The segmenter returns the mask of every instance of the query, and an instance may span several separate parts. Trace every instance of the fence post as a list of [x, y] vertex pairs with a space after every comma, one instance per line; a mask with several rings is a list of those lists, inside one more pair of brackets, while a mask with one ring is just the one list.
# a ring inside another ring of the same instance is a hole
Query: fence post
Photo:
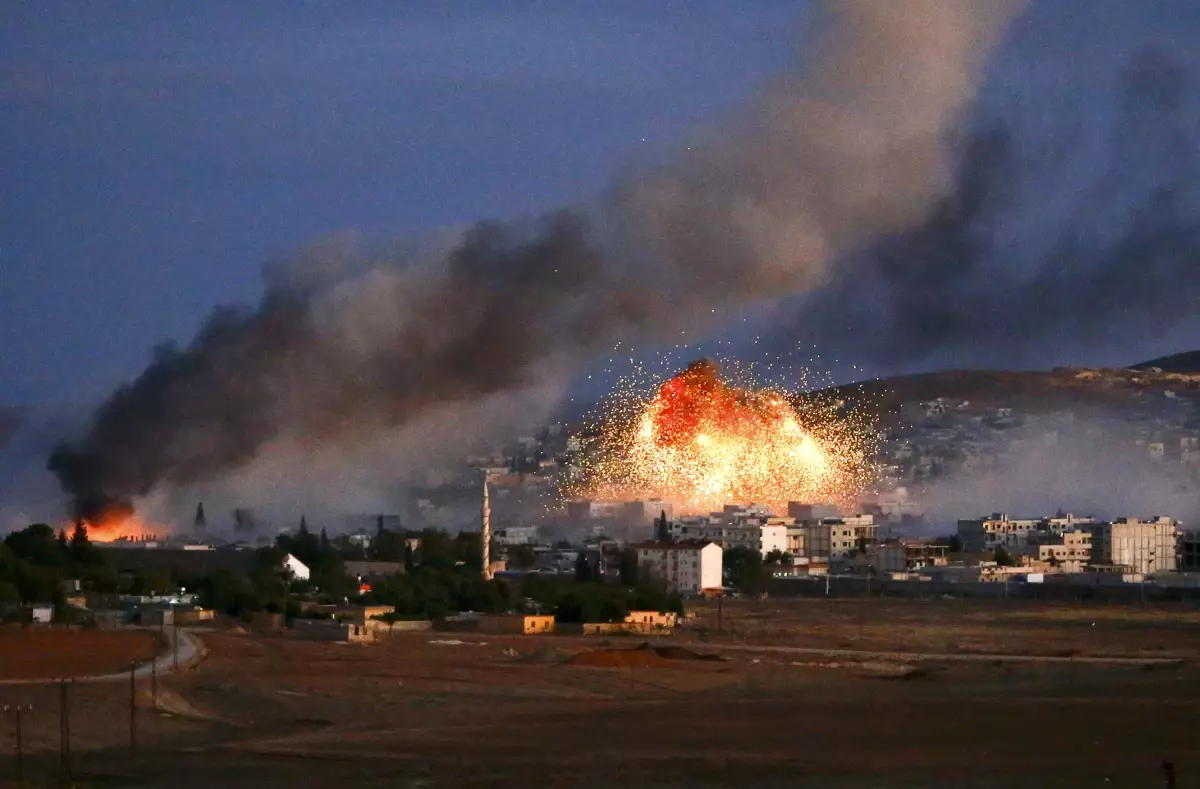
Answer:
[[130, 680], [130, 716], [129, 720], [130, 732], [130, 749], [132, 753], [136, 747], [136, 670], [137, 664], [134, 660], [130, 665], [130, 670], [129, 674]]
[[24, 789], [23, 750], [23, 737], [22, 716], [23, 712], [32, 711], [32, 704], [5, 705], [3, 710], [6, 715], [12, 715], [14, 719], [15, 733], [15, 761], [17, 785], [20, 789]]
[[60, 776], [63, 786], [69, 785], [72, 779], [70, 741], [68, 683], [67, 678], [62, 678], [59, 683], [60, 687]]

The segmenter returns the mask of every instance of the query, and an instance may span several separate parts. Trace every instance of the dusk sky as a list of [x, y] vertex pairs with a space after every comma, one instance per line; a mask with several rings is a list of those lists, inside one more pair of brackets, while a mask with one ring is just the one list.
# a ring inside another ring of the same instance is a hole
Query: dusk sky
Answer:
[[[0, 404], [93, 401], [138, 372], [160, 341], [186, 343], [215, 304], [255, 301], [261, 293], [260, 267], [327, 235], [354, 229], [378, 240], [488, 218], [529, 214], [596, 196], [623, 165], [656, 159], [696, 126], [731, 113], [767, 76], [794, 62], [805, 2], [617, 2], [599, 3], [288, 3], [122, 4], [34, 2], [7, 5], [0, 20], [0, 170], [5, 175], [0, 210]], [[1143, 39], [1194, 40], [1185, 2], [1102, 0], [1074, 19], [1068, 3], [1045, 0], [1023, 21], [992, 94], [1069, 93], [1085, 106], [1104, 65]]]
[[261, 293], [261, 266], [327, 234], [354, 229], [381, 238], [486, 218], [540, 211], [595, 195], [619, 166], [660, 152], [692, 125], [726, 111], [792, 57], [798, 12], [795, 2], [606, 2], [586, 4], [461, 2], [450, 4], [399, 4], [391, 2], [253, 4], [222, 2], [191, 4], [24, 3], [7, 6], [0, 20], [0, 171], [5, 174], [0, 209], [0, 404], [95, 399], [142, 368], [155, 344], [169, 339], [185, 343], [215, 304], [255, 301]]

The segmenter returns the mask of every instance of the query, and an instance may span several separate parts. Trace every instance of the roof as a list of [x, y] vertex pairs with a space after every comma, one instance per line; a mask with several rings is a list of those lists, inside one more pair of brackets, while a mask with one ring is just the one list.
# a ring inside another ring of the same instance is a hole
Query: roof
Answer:
[[695, 550], [702, 549], [709, 545], [716, 545], [715, 542], [707, 540], [683, 540], [674, 542], [652, 541], [640, 543], [634, 546], [636, 549], [659, 550]]

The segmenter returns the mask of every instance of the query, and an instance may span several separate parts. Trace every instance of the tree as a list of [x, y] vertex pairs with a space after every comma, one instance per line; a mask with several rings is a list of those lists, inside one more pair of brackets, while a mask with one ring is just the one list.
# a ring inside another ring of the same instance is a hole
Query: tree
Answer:
[[631, 547], [627, 546], [620, 552], [618, 565], [619, 571], [620, 581], [622, 585], [629, 587], [637, 586], [640, 579], [640, 567], [638, 557], [637, 550]]
[[522, 544], [514, 546], [508, 551], [508, 563], [513, 569], [522, 570], [532, 569], [536, 565], [537, 558], [536, 554], [531, 546]]
[[103, 563], [103, 559], [96, 549], [90, 542], [85, 524], [81, 519], [75, 525], [70, 539], [68, 553], [70, 560], [77, 565], [94, 565]]
[[321, 554], [325, 554], [331, 552], [331, 545], [325, 527], [321, 528], [319, 542], [319, 550]]
[[656, 520], [655, 541], [666, 542], [671, 540], [669, 522], [665, 510], [661, 510], [659, 518]]
[[577, 556], [575, 564], [575, 577], [578, 582], [585, 582], [593, 580], [592, 570], [586, 552], [580, 551]]
[[994, 560], [998, 566], [1005, 567], [1011, 567], [1016, 565], [1016, 562], [1010, 553], [1002, 546], [997, 548], [994, 554]]
[[771, 576], [763, 562], [761, 554], [757, 551], [743, 547], [736, 547], [724, 551], [723, 562], [731, 584], [741, 592], [748, 594], [759, 594], [766, 591], [770, 581]]
[[778, 549], [776, 549], [769, 552], [765, 558], [765, 561], [770, 564], [785, 564], [790, 563], [791, 557], [788, 553]]

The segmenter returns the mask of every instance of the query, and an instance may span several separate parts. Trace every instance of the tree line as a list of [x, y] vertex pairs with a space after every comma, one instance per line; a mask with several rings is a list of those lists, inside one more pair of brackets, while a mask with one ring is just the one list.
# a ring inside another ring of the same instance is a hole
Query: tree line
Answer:
[[[301, 617], [304, 601], [394, 606], [398, 617], [433, 618], [461, 611], [488, 613], [553, 613], [563, 621], [617, 621], [631, 610], [649, 609], [682, 613], [682, 600], [652, 579], [638, 578], [635, 551], [621, 555], [620, 583], [607, 583], [596, 573], [561, 580], [530, 576], [523, 580], [482, 579], [479, 569], [483, 558], [478, 533], [465, 532], [455, 535], [434, 528], [413, 532], [385, 529], [381, 518], [369, 548], [354, 544], [345, 536], [330, 538], [324, 528], [313, 532], [304, 518], [295, 533], [279, 535], [273, 545], [253, 552], [245, 572], [221, 568], [200, 576], [186, 576], [158, 569], [119, 574], [88, 538], [86, 527], [77, 524], [70, 534], [40, 523], [10, 534], [0, 544], [0, 603], [50, 602], [62, 609], [64, 580], [77, 579], [85, 593], [167, 594], [183, 587], [198, 594], [201, 606], [244, 619], [260, 611]], [[362, 559], [402, 563], [403, 571], [377, 579], [365, 592], [346, 571], [345, 561]], [[284, 560], [289, 553], [311, 569], [308, 580], [293, 579], [284, 569]]]

